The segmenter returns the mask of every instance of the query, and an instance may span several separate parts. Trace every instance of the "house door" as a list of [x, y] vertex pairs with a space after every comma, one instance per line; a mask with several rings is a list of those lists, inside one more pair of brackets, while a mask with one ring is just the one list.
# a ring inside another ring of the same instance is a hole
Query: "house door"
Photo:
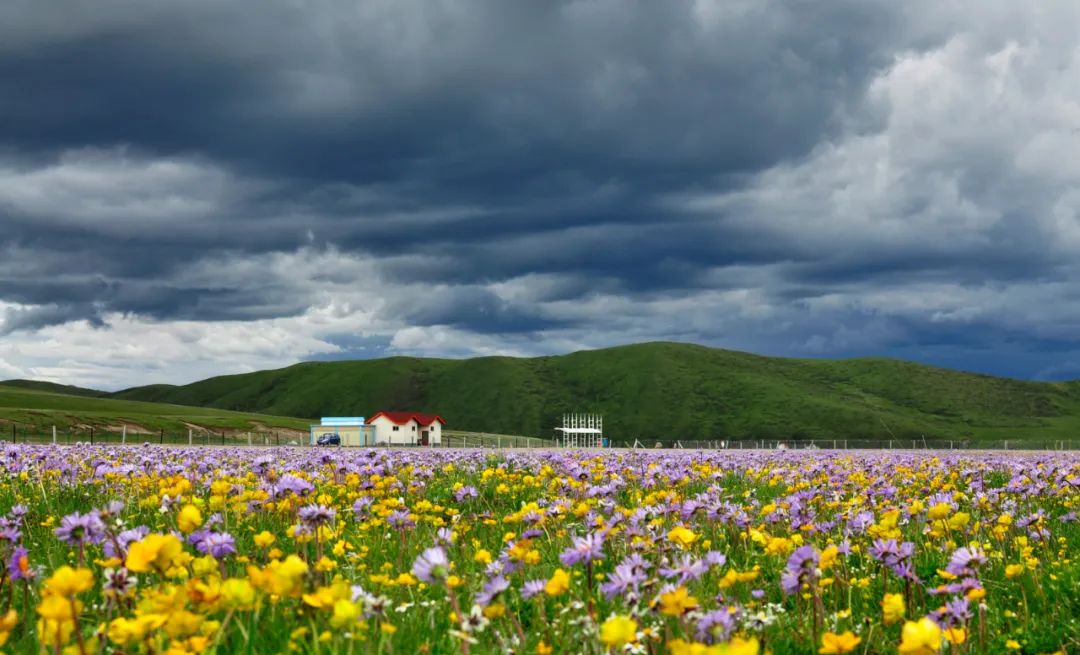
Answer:
[[421, 430], [421, 446], [429, 446], [429, 430]]

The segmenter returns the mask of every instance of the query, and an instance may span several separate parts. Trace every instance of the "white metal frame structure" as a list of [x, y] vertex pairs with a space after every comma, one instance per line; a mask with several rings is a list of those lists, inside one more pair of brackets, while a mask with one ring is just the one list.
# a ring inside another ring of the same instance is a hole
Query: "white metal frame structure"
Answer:
[[603, 416], [598, 414], [583, 414], [574, 413], [563, 415], [562, 427], [555, 428], [556, 432], [560, 433], [562, 446], [573, 448], [598, 448], [603, 447]]

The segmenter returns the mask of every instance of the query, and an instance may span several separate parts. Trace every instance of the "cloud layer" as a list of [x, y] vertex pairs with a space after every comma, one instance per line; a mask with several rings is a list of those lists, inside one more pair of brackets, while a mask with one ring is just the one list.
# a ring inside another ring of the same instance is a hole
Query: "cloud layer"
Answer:
[[156, 381], [176, 382], [317, 358], [369, 357], [398, 353], [434, 355], [539, 354], [653, 339], [671, 339], [794, 356], [889, 355], [1019, 377], [1080, 377], [1079, 165], [1071, 156], [1080, 141], [1080, 6], [1053, 0], [1036, 5], [960, 0], [898, 3], [872, 0], [504, 3], [268, 1], [256, 12], [240, 1], [200, 0], [176, 5], [119, 0], [96, 3], [14, 1], [0, 7], [0, 311], [0, 377], [29, 376], [112, 388]]

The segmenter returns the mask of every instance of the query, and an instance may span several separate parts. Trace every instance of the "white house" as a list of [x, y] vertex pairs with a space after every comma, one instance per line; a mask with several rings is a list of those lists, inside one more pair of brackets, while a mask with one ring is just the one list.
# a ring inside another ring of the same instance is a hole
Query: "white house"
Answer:
[[410, 412], [383, 412], [379, 411], [368, 419], [368, 424], [374, 426], [375, 436], [375, 445], [419, 445], [424, 446], [441, 444], [442, 427], [447, 423], [441, 416]]

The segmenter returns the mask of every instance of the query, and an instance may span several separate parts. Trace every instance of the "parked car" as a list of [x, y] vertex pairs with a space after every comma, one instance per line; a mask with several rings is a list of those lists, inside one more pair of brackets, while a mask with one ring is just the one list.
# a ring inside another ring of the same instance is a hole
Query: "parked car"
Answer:
[[325, 433], [318, 437], [316, 444], [320, 446], [341, 445], [341, 436], [337, 433]]

